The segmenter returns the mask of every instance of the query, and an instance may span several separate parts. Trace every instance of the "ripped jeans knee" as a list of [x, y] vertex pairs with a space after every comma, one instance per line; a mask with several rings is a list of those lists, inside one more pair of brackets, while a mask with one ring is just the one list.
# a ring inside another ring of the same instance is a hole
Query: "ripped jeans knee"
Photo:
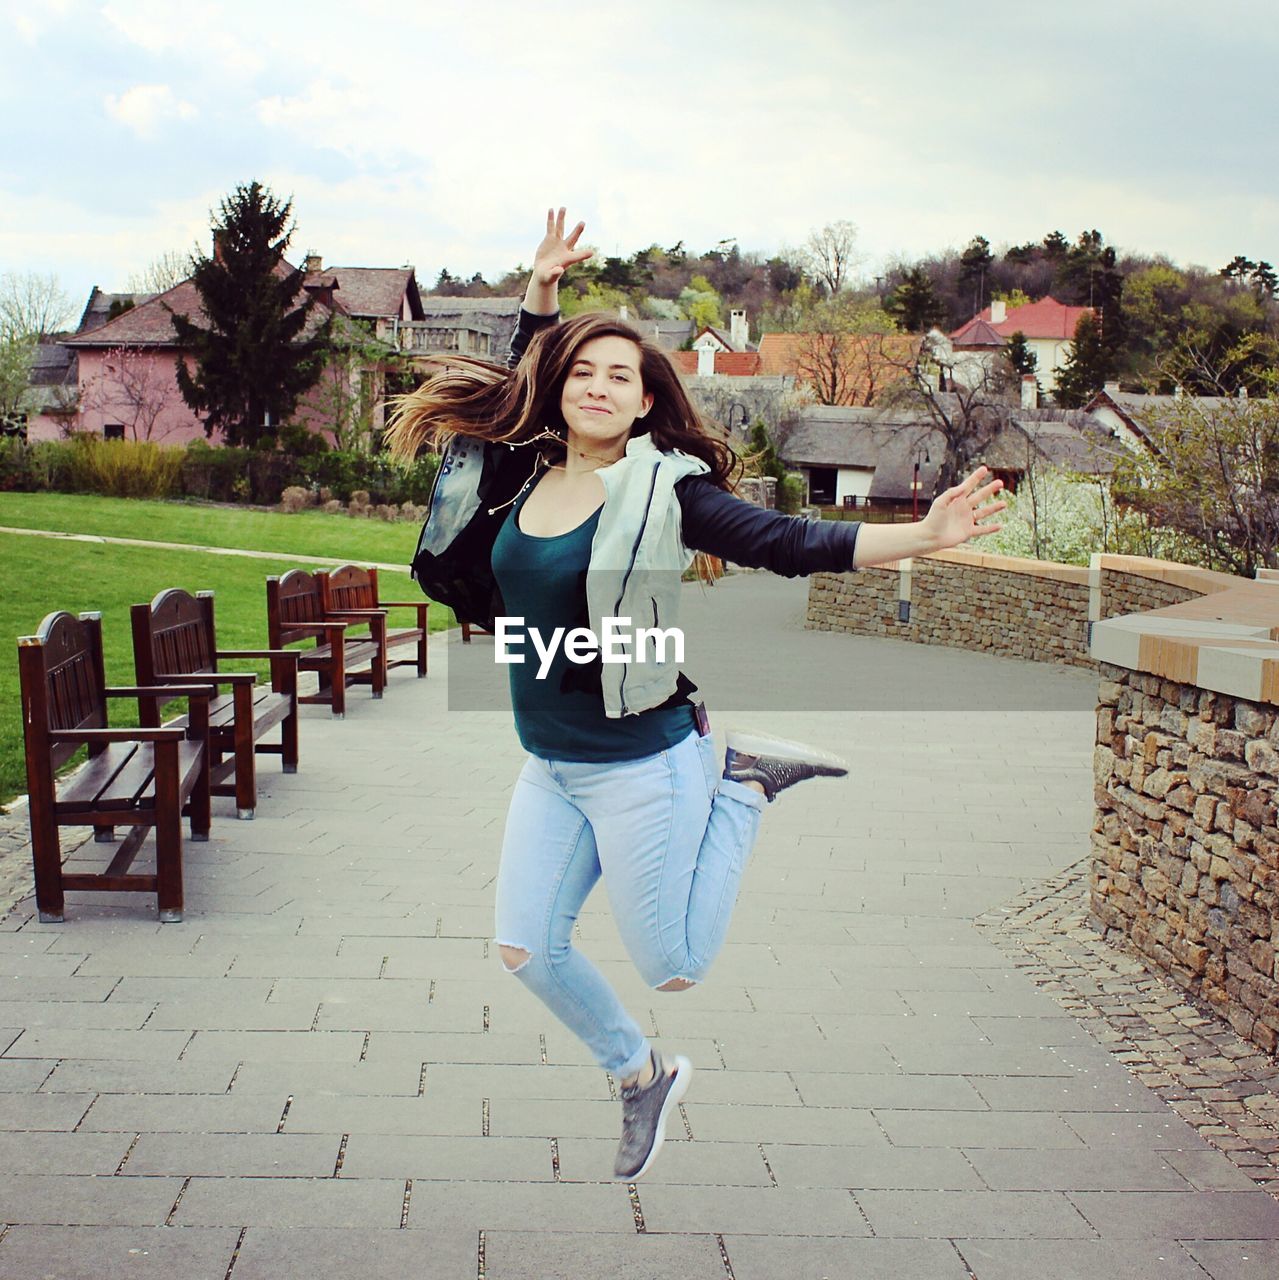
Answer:
[[659, 985], [655, 989], [662, 992], [676, 992], [685, 991], [697, 985], [697, 980], [676, 976]]
[[499, 944], [499, 948], [503, 966], [508, 973], [515, 974], [525, 967], [532, 959], [532, 954], [527, 948], [506, 944]]

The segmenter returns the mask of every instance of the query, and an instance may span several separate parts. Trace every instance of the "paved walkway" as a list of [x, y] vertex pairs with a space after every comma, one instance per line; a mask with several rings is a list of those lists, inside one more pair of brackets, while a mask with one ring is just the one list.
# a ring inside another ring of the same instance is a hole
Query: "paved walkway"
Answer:
[[150, 900], [73, 894], [65, 925], [39, 925], [27, 899], [0, 924], [0, 1225], [0, 1278], [254, 1280], [354, 1273], [376, 1278], [807, 1280], [887, 1276], [925, 1280], [1071, 1280], [1106, 1276], [1269, 1280], [1279, 1267], [1279, 1206], [1133, 1077], [972, 921], [1085, 855], [1091, 816], [1092, 679], [1085, 673], [882, 641], [801, 631], [803, 585], [750, 574], [689, 596], [719, 639], [714, 679], [703, 679], [717, 725], [754, 723], [828, 743], [855, 762], [851, 781], [810, 783], [770, 808], [724, 952], [708, 984], [681, 995], [650, 992], [630, 970], [601, 896], [580, 918], [581, 940], [663, 1044], [691, 1054], [699, 1070], [672, 1142], [636, 1192], [607, 1181], [619, 1118], [610, 1083], [489, 952], [493, 877], [506, 797], [522, 756], [506, 713], [448, 711], [447, 663], [492, 677], [490, 641], [435, 643], [427, 682], [397, 671], [383, 703], [357, 692], [344, 723], [306, 708], [300, 774], [282, 778], [268, 762], [256, 821], [216, 820], [212, 842], [188, 847], [186, 921], [159, 926]]

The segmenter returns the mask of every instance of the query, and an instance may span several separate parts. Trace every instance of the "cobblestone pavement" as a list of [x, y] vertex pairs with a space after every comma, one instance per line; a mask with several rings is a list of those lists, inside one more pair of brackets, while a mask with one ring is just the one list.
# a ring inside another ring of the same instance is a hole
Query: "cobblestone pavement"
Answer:
[[[343, 723], [306, 708], [300, 773], [284, 778], [267, 761], [256, 820], [237, 823], [220, 801], [210, 843], [188, 848], [186, 920], [161, 926], [145, 897], [71, 894], [65, 925], [40, 925], [26, 897], [0, 923], [0, 1278], [258, 1280], [343, 1273], [513, 1280], [604, 1275], [719, 1280], [915, 1277], [925, 1280], [1094, 1280], [1094, 1276], [1268, 1280], [1279, 1270], [1279, 1204], [1220, 1149], [1229, 1136], [1174, 1106], [1199, 1091], [1237, 1047], [1107, 948], [1092, 949], [1069, 904], [1091, 821], [1092, 680], [1086, 673], [800, 629], [804, 585], [753, 575], [689, 597], [720, 629], [714, 666], [689, 654], [718, 730], [749, 723], [822, 743], [850, 757], [851, 779], [810, 783], [770, 807], [724, 950], [708, 982], [682, 995], [646, 990], [627, 960], [602, 894], [590, 899], [577, 924], [582, 945], [661, 1044], [691, 1055], [698, 1070], [675, 1131], [650, 1176], [633, 1188], [607, 1180], [619, 1121], [614, 1085], [490, 954], [493, 877], [509, 788], [522, 758], [507, 713], [449, 710], [447, 667], [493, 678], [490, 642], [434, 644], [428, 681], [398, 671], [383, 702], [358, 692]], [[1163, 1045], [1174, 1044], [1205, 1073], [1180, 1099]], [[948, 706], [962, 689], [973, 710], [907, 713], [892, 698], [908, 687], [917, 705]], [[1239, 1105], [1261, 1115], [1251, 1076]], [[1265, 1138], [1233, 1128], [1259, 1154]]]
[[1085, 860], [975, 920], [1002, 946], [1023, 953], [1013, 963], [1089, 1029], [1089, 1033], [1200, 1134], [1269, 1191], [1279, 1196], [1279, 1062], [1236, 1034], [1224, 1020], [1145, 966], [1141, 959], [1106, 942], [1087, 920], [1089, 860]]

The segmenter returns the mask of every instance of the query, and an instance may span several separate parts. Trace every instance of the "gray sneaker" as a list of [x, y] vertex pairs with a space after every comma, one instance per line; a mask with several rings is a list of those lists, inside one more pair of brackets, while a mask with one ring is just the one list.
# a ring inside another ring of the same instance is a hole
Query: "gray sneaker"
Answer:
[[623, 1113], [622, 1133], [615, 1162], [614, 1177], [629, 1182], [642, 1177], [651, 1166], [663, 1144], [667, 1118], [686, 1094], [693, 1070], [691, 1062], [680, 1054], [668, 1059], [653, 1052], [654, 1077], [646, 1086], [624, 1086], [621, 1090]]
[[768, 801], [772, 802], [778, 792], [801, 781], [817, 776], [845, 776], [849, 770], [842, 759], [819, 749], [799, 743], [757, 734], [730, 732], [727, 736], [727, 745], [724, 778], [740, 782], [756, 782], [763, 786]]

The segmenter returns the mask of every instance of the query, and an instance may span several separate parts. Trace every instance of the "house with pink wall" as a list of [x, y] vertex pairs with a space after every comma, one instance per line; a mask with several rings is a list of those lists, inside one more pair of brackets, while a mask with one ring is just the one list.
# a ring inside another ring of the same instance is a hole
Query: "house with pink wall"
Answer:
[[[177, 362], [186, 359], [177, 343], [171, 313], [188, 314], [198, 323], [204, 314], [193, 281], [187, 280], [161, 294], [141, 297], [135, 304], [106, 319], [95, 303], [109, 297], [94, 289], [77, 332], [59, 342], [71, 354], [70, 371], [74, 384], [58, 404], [47, 403], [28, 421], [28, 440], [57, 439], [72, 430], [112, 438], [133, 439], [180, 446], [197, 439], [220, 444], [220, 433], [206, 435], [204, 421], [184, 402], [176, 381]], [[323, 268], [319, 257], [308, 257], [301, 289], [316, 300], [310, 332], [332, 314], [339, 322], [362, 327], [369, 335], [394, 349], [401, 324], [424, 319], [413, 268]], [[353, 393], [369, 395], [381, 406], [381, 372], [377, 367], [352, 371], [334, 366], [300, 404], [296, 417], [333, 443], [331, 409], [335, 379], [353, 379], [368, 385], [352, 387]], [[282, 262], [281, 274], [294, 270]]]

